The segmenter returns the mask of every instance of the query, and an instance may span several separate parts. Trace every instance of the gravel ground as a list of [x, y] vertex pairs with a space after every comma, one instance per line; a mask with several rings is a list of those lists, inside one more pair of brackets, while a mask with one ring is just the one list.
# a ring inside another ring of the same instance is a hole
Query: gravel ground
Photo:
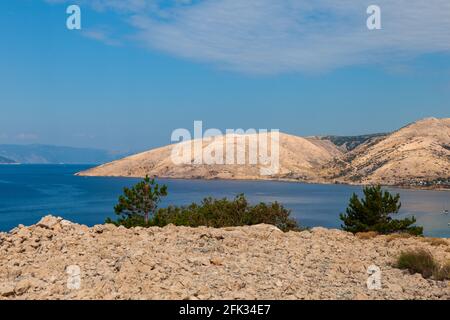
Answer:
[[[420, 274], [413, 275], [392, 266], [399, 253], [405, 250], [417, 248], [428, 249], [441, 263], [450, 259], [450, 240], [445, 240], [433, 245], [419, 238], [395, 239], [383, 235], [365, 241], [345, 231], [316, 228], [309, 231], [284, 233], [272, 226], [264, 225], [217, 229], [176, 227], [171, 225], [163, 228], [140, 228], [128, 229], [111, 225], [99, 225], [91, 228], [47, 215], [36, 225], [28, 227], [20, 226], [8, 233], [0, 233], [0, 299], [280, 299], [446, 299], [450, 299], [450, 287], [447, 281], [425, 280]], [[374, 264], [381, 269], [381, 290], [371, 290], [367, 289], [368, 268]]]

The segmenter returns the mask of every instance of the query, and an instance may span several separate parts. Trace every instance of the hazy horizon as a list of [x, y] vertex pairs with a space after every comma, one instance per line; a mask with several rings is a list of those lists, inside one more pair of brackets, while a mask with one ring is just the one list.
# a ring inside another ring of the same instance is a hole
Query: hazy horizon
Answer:
[[[120, 154], [124, 153], [128, 153], [144, 151], [148, 150], [151, 148], [156, 148], [165, 146], [173, 143], [175, 143], [169, 140], [166, 144], [156, 145], [151, 145], [148, 147], [143, 147], [140, 149], [109, 149], [102, 147], [76, 145], [60, 144], [34, 143], [21, 142], [15, 143], [0, 143], [0, 146], [21, 146], [30, 147], [34, 146], [49, 147], [66, 148], [85, 149], [102, 150], [107, 152]], [[311, 135], [301, 136], [302, 137], [315, 137], [338, 136], [349, 136], [347, 137], [356, 136], [373, 135], [390, 133], [399, 129], [411, 123], [409, 122], [397, 128], [387, 131], [372, 132], [350, 135], [321, 134], [320, 133]], [[286, 134], [295, 135], [297, 134], [281, 131], [279, 131]], [[436, 118], [431, 116], [415, 120], [421, 120], [427, 118]], [[185, 128], [192, 132], [193, 132], [193, 128]], [[211, 128], [204, 128], [203, 127], [204, 131]], [[242, 129], [246, 130], [246, 128], [238, 128]], [[225, 135], [225, 128], [223, 132]]]

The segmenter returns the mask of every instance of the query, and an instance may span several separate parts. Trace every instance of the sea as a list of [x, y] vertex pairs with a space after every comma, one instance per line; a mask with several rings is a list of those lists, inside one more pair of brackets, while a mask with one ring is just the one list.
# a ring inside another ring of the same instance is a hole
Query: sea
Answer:
[[[8, 231], [20, 224], [27, 225], [35, 224], [42, 217], [49, 214], [62, 217], [71, 221], [90, 226], [103, 223], [107, 217], [115, 218], [114, 207], [124, 187], [130, 187], [141, 179], [129, 178], [83, 177], [73, 175], [95, 165], [62, 165], [0, 165], [0, 231]], [[160, 179], [158, 183], [167, 185], [169, 195], [161, 202], [160, 207], [171, 205], [187, 205], [193, 202], [200, 202], [204, 197], [227, 198], [231, 199], [243, 192], [251, 203], [268, 202], [279, 202], [292, 211], [291, 216], [297, 220], [301, 226], [312, 227], [341, 228], [339, 214], [345, 212], [350, 197], [354, 193], [361, 195], [363, 189], [359, 186], [307, 184], [300, 183], [264, 181], [186, 180]], [[401, 195], [402, 208], [396, 218], [415, 216], [417, 220], [417, 225], [423, 226], [425, 235], [450, 238], [450, 215], [443, 212], [450, 209], [450, 191], [436, 191], [389, 188], [388, 190]]]

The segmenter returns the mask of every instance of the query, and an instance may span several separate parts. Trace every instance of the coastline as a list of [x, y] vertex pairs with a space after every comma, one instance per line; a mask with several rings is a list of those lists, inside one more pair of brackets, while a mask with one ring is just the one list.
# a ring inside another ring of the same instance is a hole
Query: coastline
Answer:
[[[262, 182], [276, 182], [297, 183], [315, 185], [334, 185], [355, 186], [359, 186], [361, 187], [373, 185], [374, 184], [366, 184], [335, 181], [323, 181], [319, 180], [315, 181], [303, 181], [296, 179], [280, 178], [282, 179], [274, 178], [273, 179], [267, 178], [253, 178], [249, 179], [229, 178], [221, 178], [213, 177], [215, 178], [199, 177], [187, 177], [155, 176], [150, 176], [155, 179], [178, 180], [183, 180], [224, 181], [232, 181], [255, 182], [261, 181]], [[437, 191], [450, 192], [450, 185], [448, 188], [419, 186], [411, 185], [391, 185], [381, 184], [381, 187], [410, 190], [420, 190]], [[85, 174], [86, 170], [74, 174], [74, 176], [83, 177], [91, 177], [114, 178], [123, 178], [138, 179], [145, 178], [145, 176], [139, 175], [131, 175], [127, 176], [119, 175], [93, 175]]]

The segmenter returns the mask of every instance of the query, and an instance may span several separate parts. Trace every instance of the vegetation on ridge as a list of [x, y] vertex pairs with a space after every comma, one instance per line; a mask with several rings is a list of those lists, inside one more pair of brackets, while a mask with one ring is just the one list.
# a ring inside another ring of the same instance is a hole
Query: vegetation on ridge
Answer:
[[290, 217], [291, 211], [276, 202], [268, 204], [262, 203], [251, 206], [243, 194], [237, 195], [234, 200], [206, 198], [199, 204], [193, 203], [188, 206], [172, 206], [157, 209], [157, 205], [163, 196], [167, 195], [167, 187], [158, 185], [148, 177], [130, 189], [124, 188], [124, 194], [119, 199], [119, 204], [114, 208], [119, 217], [116, 222], [109, 218], [105, 222], [124, 226], [128, 228], [139, 226], [144, 227], [157, 226], [162, 227], [170, 224], [193, 227], [206, 226], [214, 228], [263, 224], [271, 224], [283, 231], [301, 230], [296, 221]]
[[[225, 199], [204, 198], [200, 204], [194, 203], [187, 206], [169, 206], [165, 208], [157, 208], [162, 198], [168, 194], [166, 185], [161, 186], [147, 176], [144, 180], [129, 188], [124, 188], [124, 194], [119, 197], [118, 203], [115, 207], [115, 211], [119, 218], [115, 221], [109, 218], [105, 222], [124, 226], [128, 228], [139, 226], [143, 227], [158, 226], [162, 227], [170, 224], [193, 227], [206, 226], [215, 228], [262, 224], [271, 224], [286, 232], [292, 230], [301, 230], [296, 221], [290, 217], [291, 211], [285, 208], [277, 202], [267, 204], [261, 203], [251, 206], [243, 193], [231, 200]], [[343, 230], [357, 234], [362, 238], [372, 237], [377, 234], [392, 234], [405, 233], [417, 236], [423, 235], [423, 228], [415, 225], [416, 221], [415, 217], [398, 220], [394, 219], [390, 216], [399, 212], [401, 206], [399, 193], [394, 196], [387, 191], [383, 191], [380, 186], [364, 187], [364, 198], [360, 200], [356, 194], [352, 194], [346, 214], [340, 214], [340, 219], [344, 222], [342, 226]]]
[[378, 133], [374, 134], [371, 134], [355, 136], [325, 136], [321, 138], [325, 140], [330, 140], [331, 142], [337, 146], [346, 148], [345, 149], [345, 150], [350, 151], [358, 147], [358, 146], [376, 138], [384, 137], [388, 135], [388, 133]]

